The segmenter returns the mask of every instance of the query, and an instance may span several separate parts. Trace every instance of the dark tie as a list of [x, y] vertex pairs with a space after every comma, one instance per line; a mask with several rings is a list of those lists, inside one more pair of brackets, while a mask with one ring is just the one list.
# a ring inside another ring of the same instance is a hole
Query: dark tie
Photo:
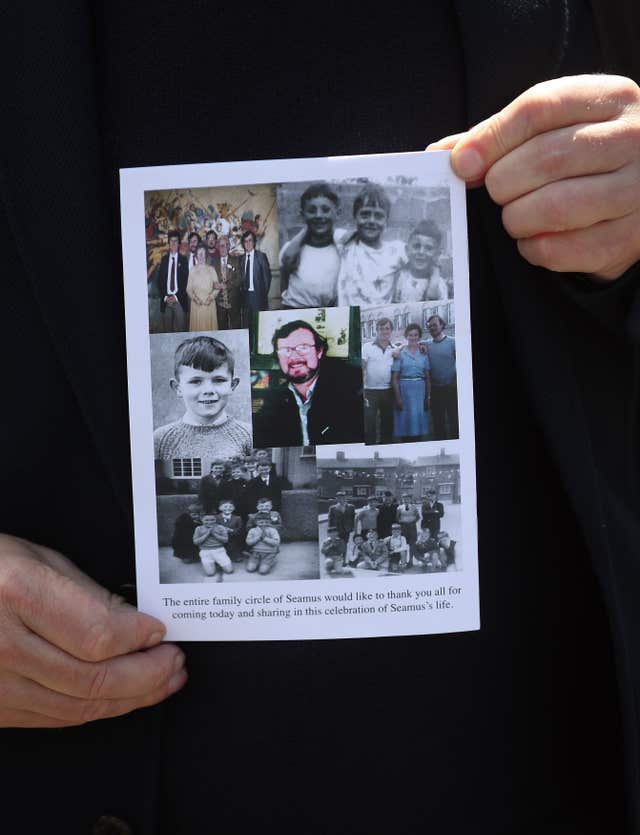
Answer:
[[176, 285], [176, 273], [175, 256], [173, 256], [172, 259], [171, 271], [170, 280], [170, 295], [176, 295], [177, 288]]

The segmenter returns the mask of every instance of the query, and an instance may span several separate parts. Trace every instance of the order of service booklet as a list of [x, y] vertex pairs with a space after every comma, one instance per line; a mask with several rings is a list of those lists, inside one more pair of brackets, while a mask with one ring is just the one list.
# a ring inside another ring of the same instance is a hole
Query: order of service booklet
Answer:
[[446, 151], [404, 154], [147, 167], [120, 171], [138, 606], [166, 623], [169, 640], [269, 640], [365, 637], [452, 632], [479, 629], [474, 434], [465, 187], [452, 173]]

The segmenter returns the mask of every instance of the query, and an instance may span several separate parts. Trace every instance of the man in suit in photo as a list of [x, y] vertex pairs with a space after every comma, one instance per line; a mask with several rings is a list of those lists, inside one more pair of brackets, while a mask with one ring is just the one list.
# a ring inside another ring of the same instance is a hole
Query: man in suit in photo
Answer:
[[189, 272], [189, 263], [187, 258], [179, 253], [180, 234], [177, 230], [173, 230], [168, 233], [169, 252], [163, 256], [156, 274], [157, 290], [160, 301], [160, 309], [162, 324], [162, 331], [168, 333], [186, 331], [188, 327], [189, 299], [186, 291]]
[[242, 273], [240, 265], [240, 259], [236, 256], [229, 256], [229, 242], [227, 237], [221, 236], [217, 242], [217, 250], [218, 254], [212, 257], [211, 262], [218, 276], [218, 280], [222, 286], [216, 300], [218, 330], [236, 329], [242, 327], [241, 318], [242, 305], [241, 301], [242, 283]]
[[245, 326], [254, 311], [268, 310], [268, 296], [271, 283], [271, 269], [266, 255], [262, 252], [256, 250], [256, 236], [253, 231], [247, 230], [242, 234], [242, 245], [245, 253], [241, 258], [241, 263], [243, 280], [242, 285], [242, 313]]

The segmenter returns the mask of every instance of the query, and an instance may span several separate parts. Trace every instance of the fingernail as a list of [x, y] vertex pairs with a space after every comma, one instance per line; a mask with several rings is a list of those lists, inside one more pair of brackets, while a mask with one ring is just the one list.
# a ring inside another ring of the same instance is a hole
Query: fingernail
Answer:
[[174, 674], [169, 681], [168, 686], [168, 690], [169, 694], [173, 694], [183, 686], [187, 679], [187, 672], [183, 669]]
[[481, 177], [484, 169], [484, 163], [482, 158], [478, 152], [472, 148], [465, 148], [452, 156], [451, 162], [455, 173], [464, 180], [473, 180]]
[[151, 634], [151, 635], [145, 644], [145, 648], [149, 648], [154, 646], [161, 642], [163, 638], [165, 633], [161, 631], [158, 631]]
[[180, 652], [176, 656], [174, 662], [174, 672], [180, 671], [184, 666], [185, 658], [184, 653]]

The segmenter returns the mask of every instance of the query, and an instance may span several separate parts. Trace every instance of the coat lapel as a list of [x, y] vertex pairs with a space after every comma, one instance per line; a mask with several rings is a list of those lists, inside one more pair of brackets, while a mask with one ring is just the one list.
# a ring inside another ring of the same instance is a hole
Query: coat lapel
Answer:
[[15, 53], [21, 56], [19, 71], [15, 67], [4, 97], [8, 111], [23, 130], [3, 132], [0, 168], [2, 194], [23, 259], [24, 268], [52, 339], [125, 515], [130, 516], [130, 483], [122, 279], [115, 215], [108, 210], [117, 184], [109, 182], [102, 155], [94, 80], [91, 22], [83, 3], [41, 4], [36, 18], [30, 17], [28, 8], [14, 4], [1, 13], [7, 30], [19, 43]]

